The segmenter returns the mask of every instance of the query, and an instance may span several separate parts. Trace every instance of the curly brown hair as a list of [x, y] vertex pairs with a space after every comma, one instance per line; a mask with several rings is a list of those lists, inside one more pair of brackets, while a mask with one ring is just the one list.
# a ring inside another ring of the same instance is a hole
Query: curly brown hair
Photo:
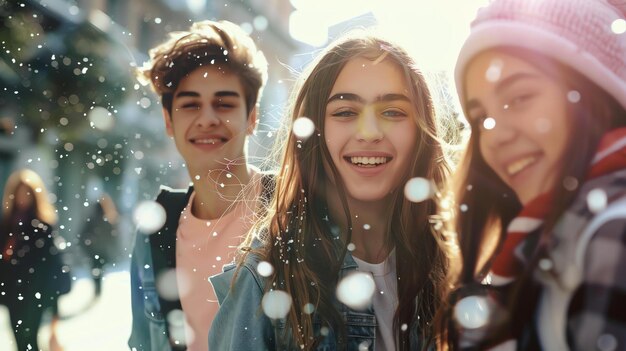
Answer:
[[137, 70], [137, 78], [145, 85], [150, 84], [153, 90], [160, 96], [163, 107], [171, 113], [173, 94], [176, 90], [180, 81], [190, 73], [200, 66], [218, 64], [221, 68], [237, 75], [243, 85], [248, 115], [258, 102], [263, 87], [267, 80], [267, 62], [262, 52], [258, 49], [253, 41], [239, 26], [227, 21], [205, 21], [193, 23], [188, 31], [181, 31], [171, 32], [167, 40], [149, 51], [150, 60]]

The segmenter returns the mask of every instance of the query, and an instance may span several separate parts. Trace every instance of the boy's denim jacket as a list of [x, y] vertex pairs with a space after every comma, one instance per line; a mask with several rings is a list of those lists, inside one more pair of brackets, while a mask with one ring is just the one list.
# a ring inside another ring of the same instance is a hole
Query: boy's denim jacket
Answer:
[[[256, 271], [261, 258], [251, 250], [238, 272], [234, 263], [224, 267], [224, 272], [210, 278], [220, 304], [220, 309], [213, 323], [209, 336], [209, 349], [222, 351], [263, 350], [301, 350], [300, 345], [295, 345], [290, 331], [287, 327], [286, 319], [271, 319], [263, 313], [261, 306], [267, 280]], [[374, 350], [377, 324], [373, 308], [371, 304], [364, 311], [356, 311], [335, 300], [337, 308], [344, 317], [347, 329], [347, 350]], [[351, 273], [359, 269], [351, 254], [347, 251], [339, 275], [339, 280]], [[322, 339], [316, 350], [337, 350], [338, 346], [332, 330], [328, 330], [328, 335]], [[417, 339], [417, 329], [411, 332], [411, 349], [418, 350]], [[314, 314], [314, 332], [317, 337], [321, 334], [321, 325]], [[251, 246], [257, 249], [261, 244], [256, 238]], [[231, 283], [234, 276], [235, 282], [231, 290]]]
[[133, 252], [130, 270], [131, 276], [132, 329], [128, 344], [130, 348], [139, 351], [168, 351], [185, 349], [184, 330], [177, 328], [174, 334], [166, 318], [169, 312], [176, 310], [182, 310], [179, 299], [168, 300], [161, 297], [158, 293], [156, 285], [156, 279], [161, 273], [175, 268], [175, 254], [176, 232], [181, 212], [187, 204], [194, 187], [183, 190], [175, 190], [162, 186], [156, 201], [163, 206], [166, 212], [166, 224], [156, 233], [149, 235], [138, 232]]

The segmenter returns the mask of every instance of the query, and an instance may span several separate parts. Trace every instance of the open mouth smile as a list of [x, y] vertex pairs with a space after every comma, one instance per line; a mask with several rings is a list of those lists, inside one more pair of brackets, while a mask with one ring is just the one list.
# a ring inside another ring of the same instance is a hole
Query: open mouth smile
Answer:
[[531, 165], [535, 163], [538, 159], [539, 158], [535, 155], [530, 155], [517, 160], [511, 163], [506, 167], [506, 171], [509, 176], [513, 176], [519, 173]]
[[392, 157], [376, 156], [369, 157], [367, 156], [345, 156], [344, 159], [354, 165], [359, 167], [370, 168], [377, 167], [385, 164], [390, 161], [391, 161]]
[[194, 144], [211, 145], [219, 144], [224, 143], [228, 141], [226, 138], [192, 138], [191, 140], [190, 138], [190, 142]]

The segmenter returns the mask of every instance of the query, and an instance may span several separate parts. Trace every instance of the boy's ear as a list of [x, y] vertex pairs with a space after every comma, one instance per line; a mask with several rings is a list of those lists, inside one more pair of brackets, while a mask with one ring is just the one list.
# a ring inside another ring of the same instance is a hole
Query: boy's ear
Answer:
[[169, 112], [166, 108], [163, 108], [162, 110], [165, 124], [167, 136], [173, 137], [173, 132], [171, 116]]
[[250, 111], [247, 122], [246, 134], [248, 135], [252, 135], [256, 127], [258, 122], [257, 117], [257, 108], [256, 106]]

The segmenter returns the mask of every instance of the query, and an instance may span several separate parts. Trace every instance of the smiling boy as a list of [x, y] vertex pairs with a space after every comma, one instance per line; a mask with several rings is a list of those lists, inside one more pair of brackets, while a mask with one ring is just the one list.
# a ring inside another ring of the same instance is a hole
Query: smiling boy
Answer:
[[[206, 351], [208, 347], [208, 332], [218, 307], [214, 292], [208, 280], [209, 276], [219, 273], [222, 267], [232, 256], [232, 252], [248, 229], [262, 189], [269, 189], [268, 177], [248, 163], [245, 150], [247, 136], [253, 132], [257, 121], [257, 106], [261, 90], [267, 79], [267, 62], [250, 37], [237, 26], [229, 22], [204, 21], [193, 24], [189, 31], [170, 33], [170, 39], [150, 50], [150, 60], [139, 71], [139, 78], [148, 82], [161, 99], [166, 132], [173, 139], [178, 151], [186, 163], [193, 184], [186, 192], [163, 188], [156, 201], [166, 209], [167, 218], [164, 227], [152, 235], [138, 234], [134, 250], [131, 272], [133, 327], [128, 346], [137, 350], [164, 350], [181, 349]], [[174, 291], [168, 294], [164, 287]]]

